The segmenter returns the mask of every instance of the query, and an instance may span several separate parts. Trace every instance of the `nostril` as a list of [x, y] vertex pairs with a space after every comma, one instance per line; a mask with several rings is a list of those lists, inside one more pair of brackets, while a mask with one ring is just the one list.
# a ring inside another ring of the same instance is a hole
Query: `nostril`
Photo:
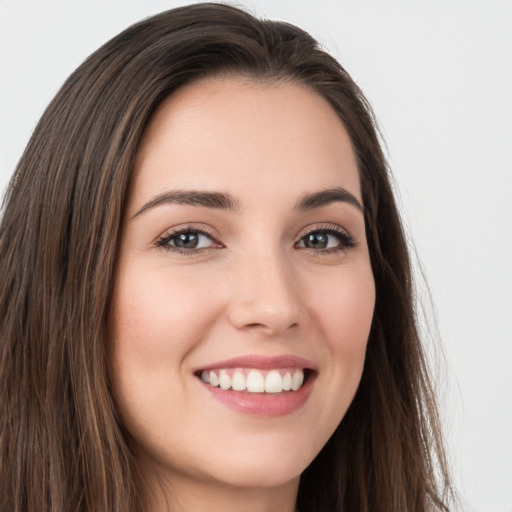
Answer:
[[263, 323], [259, 323], [255, 322], [240, 326], [237, 326], [237, 329], [243, 332], [244, 331], [248, 332], [255, 331], [255, 332], [260, 331], [267, 336], [272, 337], [277, 336], [282, 334], [290, 329], [296, 329], [299, 325], [296, 321], [288, 326], [282, 324], [278, 324], [273, 322]]

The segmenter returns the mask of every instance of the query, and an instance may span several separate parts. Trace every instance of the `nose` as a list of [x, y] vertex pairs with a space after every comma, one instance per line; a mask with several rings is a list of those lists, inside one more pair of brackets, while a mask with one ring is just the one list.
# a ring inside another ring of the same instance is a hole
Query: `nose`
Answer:
[[237, 271], [233, 277], [233, 292], [228, 311], [228, 316], [231, 323], [236, 329], [259, 330], [269, 336], [279, 335], [299, 325], [305, 318], [305, 310], [302, 305], [296, 279], [290, 265], [280, 257], [274, 255], [260, 258], [254, 257], [244, 263]]

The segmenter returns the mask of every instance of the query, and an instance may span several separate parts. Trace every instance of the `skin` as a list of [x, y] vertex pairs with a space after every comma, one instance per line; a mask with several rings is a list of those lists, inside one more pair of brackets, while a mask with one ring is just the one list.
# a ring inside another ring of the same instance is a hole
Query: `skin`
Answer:
[[[182, 89], [163, 102], [148, 125], [137, 154], [122, 237], [110, 321], [110, 361], [114, 395], [127, 428], [135, 440], [139, 460], [154, 499], [151, 510], [196, 511], [235, 510], [245, 512], [294, 511], [300, 474], [319, 452], [342, 419], [360, 382], [375, 299], [375, 292], [361, 208], [341, 199], [308, 209], [295, 208], [304, 194], [341, 187], [362, 203], [357, 166], [350, 140], [342, 122], [324, 99], [301, 85], [290, 83], [260, 83], [234, 76], [199, 81]], [[211, 397], [194, 371], [211, 363], [247, 354], [271, 356], [290, 354], [311, 360], [317, 369], [309, 398], [299, 409], [278, 418], [237, 412]], [[158, 196], [175, 190], [229, 193], [236, 201], [236, 210], [169, 202], [151, 203]], [[175, 238], [158, 247], [158, 241], [178, 227], [206, 230], [212, 237], [203, 236], [197, 249], [177, 251]], [[328, 234], [329, 250], [306, 246], [305, 235], [335, 227], [350, 233], [355, 247], [345, 247], [339, 235]]]

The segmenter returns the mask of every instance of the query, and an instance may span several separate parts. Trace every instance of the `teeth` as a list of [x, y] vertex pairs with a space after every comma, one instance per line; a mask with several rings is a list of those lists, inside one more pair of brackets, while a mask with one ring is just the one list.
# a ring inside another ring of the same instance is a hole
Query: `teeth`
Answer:
[[288, 370], [275, 370], [265, 371], [254, 369], [239, 369], [233, 370], [222, 369], [218, 370], [203, 371], [201, 375], [201, 380], [215, 387], [219, 387], [223, 390], [246, 391], [250, 393], [280, 393], [284, 391], [297, 391], [302, 385], [304, 381], [304, 372], [302, 369]]
[[231, 386], [231, 379], [225, 370], [221, 370], [220, 373], [219, 378], [219, 382], [220, 388], [224, 390], [228, 390]]
[[244, 374], [236, 370], [232, 378], [232, 389], [236, 391], [242, 391], [246, 390], [246, 378]]
[[265, 392], [270, 393], [278, 393], [282, 392], [283, 388], [283, 380], [281, 376], [278, 371], [274, 370], [267, 374], [265, 381]]
[[265, 388], [264, 383], [264, 378], [262, 373], [256, 370], [251, 370], [248, 375], [246, 383], [247, 391], [252, 392], [264, 392]]
[[292, 378], [291, 389], [294, 391], [298, 390], [302, 385], [304, 379], [304, 375], [303, 372], [296, 371], [293, 376]]
[[219, 379], [216, 373], [212, 371], [211, 371], [209, 375], [209, 383], [213, 386], [219, 386]]
[[292, 382], [292, 378], [290, 373], [288, 371], [283, 378], [283, 385], [282, 383], [283, 390], [288, 391], [291, 389]]

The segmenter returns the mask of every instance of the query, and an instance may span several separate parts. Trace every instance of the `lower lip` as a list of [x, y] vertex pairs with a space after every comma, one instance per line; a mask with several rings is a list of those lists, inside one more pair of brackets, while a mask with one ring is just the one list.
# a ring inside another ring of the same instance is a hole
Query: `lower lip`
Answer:
[[301, 408], [304, 404], [311, 393], [314, 379], [314, 375], [310, 375], [309, 377], [299, 390], [279, 393], [252, 393], [229, 390], [223, 390], [219, 387], [212, 386], [199, 380], [199, 382], [210, 394], [215, 399], [234, 410], [245, 414], [269, 417], [275, 417], [287, 415]]

